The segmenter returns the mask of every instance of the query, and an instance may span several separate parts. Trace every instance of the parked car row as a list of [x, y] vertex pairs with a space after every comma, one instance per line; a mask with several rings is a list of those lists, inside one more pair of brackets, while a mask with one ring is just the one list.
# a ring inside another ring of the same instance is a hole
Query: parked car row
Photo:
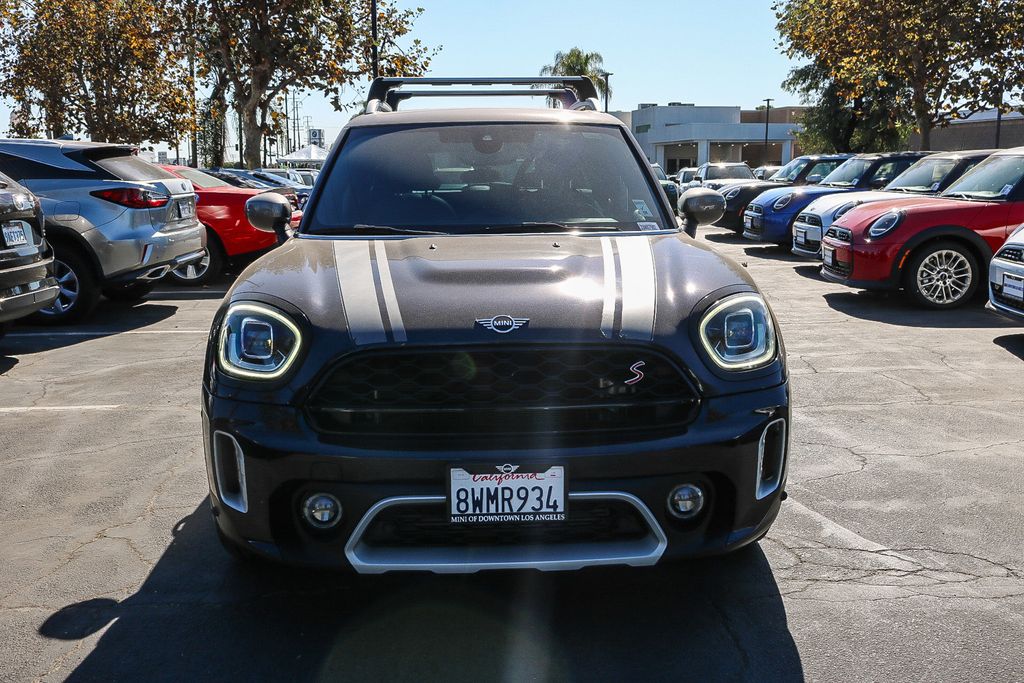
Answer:
[[77, 141], [0, 139], [0, 222], [3, 230], [0, 245], [0, 326], [16, 318], [30, 315], [39, 324], [67, 324], [87, 319], [102, 297], [133, 302], [147, 296], [157, 280], [167, 276], [179, 282], [203, 283], [219, 272], [227, 261], [273, 248], [279, 238], [255, 230], [244, 215], [245, 200], [267, 190], [284, 194], [294, 208], [290, 225], [296, 228], [301, 215], [297, 193], [291, 186], [242, 190], [192, 168], [153, 165], [138, 156], [135, 146]]
[[747, 239], [790, 247], [795, 255], [822, 260], [821, 272], [824, 278], [860, 289], [904, 291], [922, 306], [939, 309], [953, 308], [968, 302], [986, 280], [989, 284], [990, 308], [1013, 317], [1024, 318], [1022, 236], [1018, 228], [1024, 221], [1024, 148], [1005, 150], [978, 150], [954, 152], [908, 152], [852, 155], [823, 177], [809, 171], [824, 160], [837, 164], [841, 155], [825, 157], [806, 156], [794, 160], [765, 183], [740, 182], [719, 188], [728, 208], [719, 224], [740, 232]]

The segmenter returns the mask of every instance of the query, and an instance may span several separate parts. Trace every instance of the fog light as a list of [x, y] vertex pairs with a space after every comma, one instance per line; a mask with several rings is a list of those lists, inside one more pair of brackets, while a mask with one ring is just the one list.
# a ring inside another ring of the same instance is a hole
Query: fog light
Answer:
[[328, 529], [340, 522], [342, 510], [341, 505], [337, 498], [329, 494], [319, 493], [308, 497], [303, 504], [303, 513], [306, 520], [313, 527], [319, 529]]
[[703, 508], [704, 502], [704, 492], [700, 487], [692, 484], [685, 484], [675, 488], [668, 497], [668, 508], [671, 514], [680, 519], [691, 519], [697, 516]]

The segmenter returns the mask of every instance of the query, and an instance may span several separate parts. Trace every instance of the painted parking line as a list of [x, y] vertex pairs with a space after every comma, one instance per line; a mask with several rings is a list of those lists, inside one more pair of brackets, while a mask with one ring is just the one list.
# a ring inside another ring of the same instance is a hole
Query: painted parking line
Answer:
[[84, 330], [49, 332], [13, 332], [8, 334], [6, 338], [61, 337], [97, 337], [117, 335], [189, 334], [209, 334], [209, 329], [171, 329], [169, 330], [127, 330], [123, 331], [113, 330], [96, 330], [92, 331]]
[[5, 414], [35, 412], [70, 412], [93, 411], [108, 411], [122, 408], [121, 404], [100, 404], [98, 405], [53, 406], [35, 406], [13, 407], [0, 407], [0, 414]]

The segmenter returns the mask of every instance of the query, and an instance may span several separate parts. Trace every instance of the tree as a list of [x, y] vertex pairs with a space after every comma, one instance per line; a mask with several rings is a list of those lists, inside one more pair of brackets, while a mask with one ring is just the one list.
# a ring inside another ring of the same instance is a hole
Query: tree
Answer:
[[611, 88], [607, 86], [604, 76], [606, 71], [603, 66], [603, 56], [597, 52], [585, 52], [577, 47], [573, 47], [567, 52], [556, 52], [552, 63], [541, 68], [539, 76], [587, 76], [593, 81], [598, 93], [602, 96], [611, 97]]
[[143, 142], [176, 141], [191, 125], [192, 101], [176, 41], [165, 34], [173, 19], [168, 7], [153, 0], [30, 0], [0, 4], [0, 71], [7, 77], [0, 85], [0, 95], [12, 98], [19, 114], [15, 134], [24, 135], [46, 134], [53, 137], [83, 131], [96, 141]]
[[[370, 73], [372, 48], [370, 3], [365, 0], [188, 0], [195, 4], [202, 26], [208, 27], [200, 36], [206, 75], [215, 67], [221, 68], [232, 93], [232, 103], [242, 120], [245, 165], [252, 169], [260, 164], [263, 137], [272, 131], [274, 102], [286, 91], [319, 90], [329, 98], [337, 111], [349, 106], [342, 101], [342, 91]], [[377, 18], [380, 74], [415, 76], [425, 72], [434, 53], [415, 38], [403, 49], [399, 44], [410, 32], [422, 9], [402, 10], [387, 0], [379, 0]]]
[[831, 78], [827, 70], [816, 63], [792, 69], [783, 86], [786, 90], [800, 95], [802, 103], [809, 106], [801, 120], [803, 130], [797, 134], [799, 145], [808, 153], [860, 152], [873, 151], [894, 151], [904, 146], [908, 135], [912, 117], [903, 95], [904, 89], [894, 84], [865, 88], [865, 93], [853, 97], [842, 94], [853, 90], [849, 85], [840, 83]]
[[930, 130], [999, 103], [1004, 83], [1013, 85], [1006, 89], [1021, 93], [1022, 81], [1003, 81], [1005, 72], [1020, 74], [1024, 53], [1024, 36], [1018, 29], [1024, 13], [1020, 0], [777, 0], [774, 6], [783, 50], [789, 57], [806, 57], [823, 67], [842, 88], [841, 96], [854, 98], [891, 83], [901, 84], [925, 149], [930, 148]]

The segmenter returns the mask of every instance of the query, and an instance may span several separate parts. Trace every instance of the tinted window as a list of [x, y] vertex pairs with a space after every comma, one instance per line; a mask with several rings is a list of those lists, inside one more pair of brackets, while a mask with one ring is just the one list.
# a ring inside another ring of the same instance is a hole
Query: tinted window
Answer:
[[194, 186], [201, 188], [231, 187], [230, 184], [220, 179], [196, 169], [183, 167], [181, 168], [176, 168], [174, 172], [181, 176], [193, 182]]
[[943, 196], [961, 195], [973, 198], [988, 199], [1006, 196], [1019, 185], [1024, 177], [1024, 156], [999, 155], [987, 158], [968, 173], [961, 177], [942, 193]]
[[805, 177], [809, 179], [817, 175], [821, 179], [822, 179], [831, 173], [842, 162], [839, 160], [833, 160], [829, 161], [821, 161], [815, 164], [809, 171]]
[[134, 155], [123, 155], [102, 158], [91, 161], [115, 177], [127, 181], [145, 181], [171, 179], [178, 177], [171, 173]]
[[712, 180], [725, 179], [753, 179], [753, 172], [745, 165], [730, 165], [728, 166], [709, 166], [707, 170], [706, 179]]
[[834, 171], [824, 178], [822, 184], [841, 186], [851, 186], [857, 183], [870, 167], [872, 162], [867, 159], [849, 159], [836, 168]]
[[618, 128], [609, 126], [537, 124], [357, 127], [349, 132], [338, 159], [321, 182], [322, 194], [312, 213], [311, 232], [352, 231], [357, 224], [426, 229], [457, 233], [530, 229], [529, 223], [550, 223], [638, 230], [638, 222], [666, 226], [660, 203], [641, 165]]
[[788, 163], [769, 178], [774, 181], [793, 181], [799, 176], [800, 172], [809, 162], [807, 159], [797, 158]]
[[868, 182], [871, 183], [888, 183], [905, 170], [912, 164], [912, 160], [897, 160], [884, 162], [880, 164], [872, 174]]
[[17, 181], [28, 180], [77, 179], [95, 178], [100, 172], [85, 169], [79, 170], [72, 170], [59, 168], [8, 153], [0, 153], [0, 169], [9, 176]]
[[890, 183], [886, 189], [891, 190], [904, 190], [920, 192], [928, 192], [937, 191], [944, 179], [954, 168], [957, 164], [956, 160], [945, 158], [935, 158], [927, 157], [914, 164]]

